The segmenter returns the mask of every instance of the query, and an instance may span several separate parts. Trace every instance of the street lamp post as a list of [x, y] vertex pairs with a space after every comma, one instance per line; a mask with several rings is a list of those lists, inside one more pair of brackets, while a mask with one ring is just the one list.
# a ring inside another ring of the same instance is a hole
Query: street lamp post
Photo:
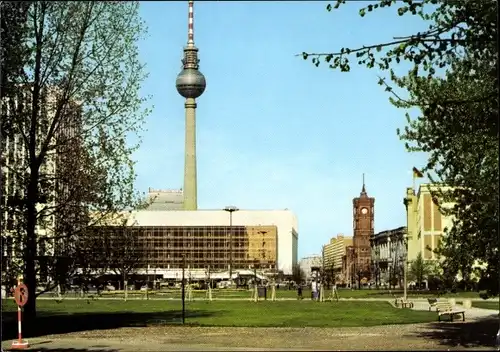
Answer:
[[184, 253], [182, 256], [182, 277], [181, 292], [182, 298], [181, 296], [182, 302], [182, 324], [186, 323], [185, 322], [185, 273], [186, 259]]
[[407, 296], [407, 275], [408, 255], [408, 246], [407, 235], [406, 230], [403, 235], [403, 239], [405, 248], [404, 258], [403, 273], [403, 286], [404, 290], [403, 297], [406, 302]]
[[387, 239], [389, 255], [388, 257], [388, 261], [389, 279], [389, 290], [391, 290], [392, 280], [392, 274], [391, 270], [392, 262], [391, 243], [391, 240], [390, 235]]
[[232, 284], [232, 266], [233, 268], [232, 257], [233, 253], [232, 252], [232, 230], [233, 232], [232, 225], [232, 213], [238, 211], [239, 209], [235, 206], [227, 206], [223, 209], [228, 212], [229, 212], [230, 216], [230, 230], [229, 243], [230, 247], [229, 252], [229, 279]]

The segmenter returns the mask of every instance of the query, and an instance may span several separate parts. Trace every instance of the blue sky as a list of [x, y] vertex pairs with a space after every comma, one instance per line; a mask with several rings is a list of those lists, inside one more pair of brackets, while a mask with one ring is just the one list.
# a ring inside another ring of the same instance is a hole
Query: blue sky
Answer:
[[[323, 65], [318, 68], [294, 55], [303, 51], [328, 52], [341, 48], [388, 41], [394, 36], [407, 35], [426, 28], [421, 21], [410, 16], [398, 17], [395, 6], [377, 11], [361, 18], [357, 11], [369, 2], [351, 2], [330, 13], [325, 9], [328, 2], [200, 2], [195, 2], [195, 43], [199, 49], [200, 69], [207, 78], [207, 90], [198, 100], [197, 119], [198, 205], [200, 209], [213, 209], [235, 204], [241, 209], [290, 209], [297, 215], [299, 230], [299, 257], [320, 252], [321, 246], [338, 233], [352, 235], [352, 198], [360, 194], [364, 172], [368, 194], [375, 198], [375, 232], [406, 225], [405, 210], [402, 202], [406, 187], [412, 184], [411, 168], [425, 163], [425, 155], [407, 153], [396, 135], [396, 128], [405, 126], [404, 111], [396, 109], [388, 101], [389, 96], [377, 83], [377, 76], [384, 73], [353, 64], [350, 74], [334, 71]], [[154, 111], [148, 118], [141, 148], [135, 153], [138, 191], [146, 192], [148, 188], [181, 188], [183, 183], [184, 101], [175, 89], [175, 79], [181, 68], [182, 49], [187, 40], [187, 1], [177, 2], [141, 2], [141, 14], [149, 29], [148, 37], [140, 43], [140, 54], [150, 74], [143, 86], [142, 93], [150, 96]]]

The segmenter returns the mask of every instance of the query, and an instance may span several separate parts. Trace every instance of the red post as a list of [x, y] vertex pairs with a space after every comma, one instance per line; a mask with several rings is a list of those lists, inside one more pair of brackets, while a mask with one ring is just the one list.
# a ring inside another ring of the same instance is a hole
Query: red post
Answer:
[[25, 285], [21, 283], [21, 279], [18, 279], [18, 284], [15, 291], [15, 300], [18, 307], [18, 340], [13, 342], [11, 348], [14, 349], [25, 349], [29, 347], [29, 343], [22, 340], [22, 330], [21, 326], [22, 316], [21, 307], [26, 303], [28, 298], [27, 295], [27, 289]]

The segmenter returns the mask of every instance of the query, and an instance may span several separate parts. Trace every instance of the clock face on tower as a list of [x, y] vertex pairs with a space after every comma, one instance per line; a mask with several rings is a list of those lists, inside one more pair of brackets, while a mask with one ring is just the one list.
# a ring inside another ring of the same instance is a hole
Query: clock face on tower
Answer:
[[362, 208], [361, 211], [362, 214], [365, 215], [368, 213], [368, 209], [366, 208]]

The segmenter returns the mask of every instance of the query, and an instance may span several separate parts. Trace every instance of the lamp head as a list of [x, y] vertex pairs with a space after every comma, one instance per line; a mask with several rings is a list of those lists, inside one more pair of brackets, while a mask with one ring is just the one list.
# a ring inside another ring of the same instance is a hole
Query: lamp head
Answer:
[[235, 206], [227, 206], [223, 209], [226, 211], [230, 212], [234, 212], [240, 210]]

